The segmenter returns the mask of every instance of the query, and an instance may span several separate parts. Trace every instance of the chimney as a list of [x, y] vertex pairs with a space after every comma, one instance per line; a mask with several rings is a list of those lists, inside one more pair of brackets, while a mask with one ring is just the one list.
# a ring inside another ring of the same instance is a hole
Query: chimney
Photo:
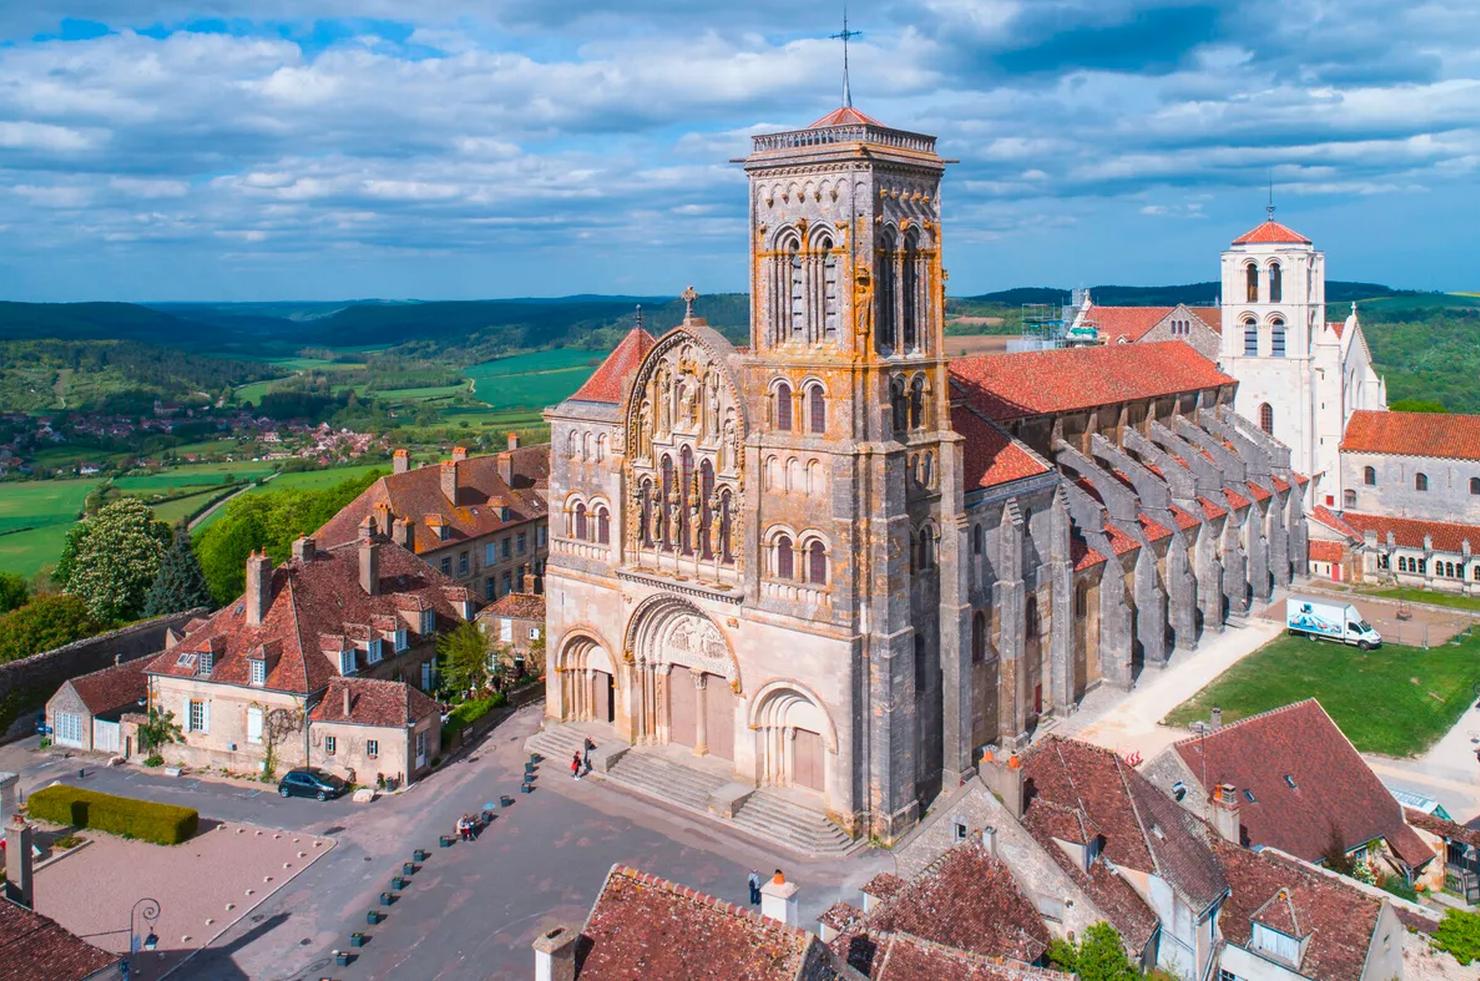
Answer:
[[16, 813], [18, 784], [19, 777], [17, 773], [11, 772], [0, 772], [0, 827], [4, 826], [9, 820], [11, 815]]
[[984, 826], [981, 831], [981, 843], [986, 852], [995, 858], [997, 854], [996, 830], [994, 826]]
[[1024, 809], [1024, 776], [1020, 757], [1015, 753], [1011, 754], [1005, 762], [998, 762], [989, 747], [983, 754], [979, 774], [984, 784], [1001, 800], [1004, 807], [1014, 818], [1022, 818]]
[[761, 909], [762, 915], [792, 927], [799, 927], [799, 919], [797, 895], [799, 888], [795, 883], [787, 881], [779, 869], [761, 888]]
[[246, 565], [246, 625], [251, 626], [260, 626], [271, 604], [272, 563], [265, 553], [254, 552], [249, 555]]
[[1211, 800], [1210, 817], [1215, 830], [1225, 839], [1237, 845], [1242, 845], [1242, 839], [1239, 816], [1239, 807], [1236, 788], [1232, 785], [1224, 783], [1215, 786]]
[[536, 595], [536, 580], [537, 578], [533, 572], [526, 572], [523, 578], [523, 593], [530, 595]]
[[574, 981], [576, 976], [575, 963], [575, 948], [580, 932], [565, 926], [558, 926], [539, 935], [532, 944], [535, 954], [535, 981]]
[[500, 478], [505, 484], [512, 488], [514, 479], [513, 458], [510, 452], [504, 452], [497, 455], [497, 471]]
[[341, 685], [343, 698], [343, 718], [350, 719], [352, 712], [352, 703], [351, 690], [348, 684]]
[[402, 448], [395, 450], [393, 454], [393, 473], [398, 474], [406, 472], [410, 469], [410, 465], [409, 450]]
[[28, 909], [34, 908], [33, 830], [21, 814], [15, 813], [5, 831], [5, 859], [6, 865], [5, 894], [12, 901]]
[[517, 432], [510, 431], [507, 435], [507, 451], [513, 451], [519, 449], [520, 445], [520, 438]]
[[468, 459], [468, 452], [466, 446], [459, 445], [453, 448], [451, 458], [453, 462], [460, 462]]
[[113, 657], [113, 662], [114, 666], [120, 666], [123, 662], [121, 653], [116, 652]]
[[407, 516], [395, 520], [393, 527], [393, 541], [398, 545], [414, 553], [414, 524]]
[[457, 501], [457, 488], [458, 484], [457, 473], [457, 463], [455, 459], [444, 461], [440, 464], [440, 484], [442, 492], [449, 502], [455, 506]]
[[300, 562], [311, 562], [315, 558], [316, 552], [315, 540], [311, 537], [301, 536], [293, 542], [292, 550], [293, 558]]
[[362, 519], [358, 526], [359, 538], [362, 540], [375, 538], [377, 531], [377, 524], [373, 514], [367, 514]]
[[1217, 730], [1221, 729], [1222, 723], [1222, 712], [1220, 706], [1215, 706], [1211, 709], [1210, 716], [1210, 722], [1212, 730]]
[[380, 581], [379, 544], [372, 540], [362, 539], [359, 545], [359, 557], [360, 585], [367, 595], [380, 595]]

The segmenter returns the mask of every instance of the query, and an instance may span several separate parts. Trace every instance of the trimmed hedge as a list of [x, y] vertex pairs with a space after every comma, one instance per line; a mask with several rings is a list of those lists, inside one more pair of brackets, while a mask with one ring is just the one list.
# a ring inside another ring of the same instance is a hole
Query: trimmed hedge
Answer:
[[58, 784], [33, 793], [27, 801], [28, 813], [34, 818], [59, 824], [104, 831], [121, 836], [167, 845], [179, 844], [191, 838], [198, 829], [199, 813], [192, 808], [124, 797]]

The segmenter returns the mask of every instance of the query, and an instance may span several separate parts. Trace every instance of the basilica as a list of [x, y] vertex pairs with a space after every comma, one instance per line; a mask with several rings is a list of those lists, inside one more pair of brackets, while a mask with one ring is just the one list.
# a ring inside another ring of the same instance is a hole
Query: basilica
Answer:
[[551, 429], [546, 730], [594, 726], [625, 761], [689, 759], [708, 778], [688, 803], [737, 819], [772, 795], [814, 811], [846, 836], [896, 840], [943, 789], [954, 788], [989, 746], [1013, 750], [1069, 713], [1093, 687], [1131, 688], [1140, 673], [1218, 633], [1306, 566], [1305, 463], [1273, 435], [1235, 413], [1240, 384], [1183, 340], [958, 358], [945, 355], [941, 182], [946, 166], [931, 136], [889, 127], [846, 105], [803, 129], [757, 136], [743, 164], [749, 180], [750, 337], [740, 348], [692, 314], [659, 338], [636, 327], [578, 392], [546, 413]]

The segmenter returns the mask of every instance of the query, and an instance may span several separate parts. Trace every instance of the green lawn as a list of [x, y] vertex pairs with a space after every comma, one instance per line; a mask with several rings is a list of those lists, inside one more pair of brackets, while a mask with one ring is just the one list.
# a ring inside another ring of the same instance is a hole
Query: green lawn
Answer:
[[44, 565], [54, 561], [59, 553], [64, 532], [81, 510], [87, 495], [100, 483], [95, 479], [72, 479], [0, 483], [0, 570], [30, 577]]
[[183, 465], [144, 475], [119, 477], [114, 482], [114, 487], [127, 493], [167, 493], [204, 485], [217, 485], [261, 478], [273, 472], [275, 468], [271, 463], [251, 461], [227, 462]]
[[157, 519], [171, 525], [192, 514], [215, 497], [229, 491], [224, 487], [218, 486], [198, 493], [169, 500], [153, 506], [153, 511]]
[[1239, 662], [1165, 717], [1164, 724], [1185, 728], [1195, 721], [1207, 719], [1211, 707], [1220, 706], [1226, 723], [1309, 697], [1315, 697], [1359, 750], [1400, 757], [1419, 754], [1449, 730], [1476, 696], [1476, 685], [1480, 683], [1480, 629], [1473, 629], [1449, 643], [1426, 650], [1389, 644], [1368, 653], [1341, 644], [1282, 636]]
[[[317, 490], [332, 486], [352, 477], [359, 476], [371, 470], [378, 469], [389, 472], [391, 468], [390, 460], [382, 460], [374, 463], [350, 465], [319, 470], [285, 473], [249, 488], [245, 493], [250, 494], [266, 493], [282, 489]], [[225, 507], [219, 508], [194, 527], [193, 533], [198, 535], [225, 512]]]
[[1389, 598], [1417, 603], [1423, 603], [1448, 607], [1480, 613], [1480, 597], [1458, 595], [1436, 590], [1432, 591], [1408, 587], [1395, 587], [1361, 592], [1366, 595]]
[[553, 349], [489, 361], [467, 368], [467, 375], [473, 382], [477, 398], [495, 408], [543, 408], [557, 403], [574, 393], [604, 358], [604, 352], [563, 349]]

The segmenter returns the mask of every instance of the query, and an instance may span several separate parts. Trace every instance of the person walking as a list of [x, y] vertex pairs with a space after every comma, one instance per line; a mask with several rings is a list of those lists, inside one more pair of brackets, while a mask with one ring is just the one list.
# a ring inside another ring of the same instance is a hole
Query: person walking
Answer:
[[761, 880], [757, 870], [750, 870], [747, 882], [748, 886], [750, 904], [754, 906], [760, 904], [761, 900]]
[[581, 780], [581, 771], [582, 761], [580, 752], [574, 752], [570, 767], [573, 779]]
[[588, 736], [584, 739], [582, 763], [583, 765], [583, 773], [587, 774], [591, 773], [590, 754], [597, 747], [593, 740]]

